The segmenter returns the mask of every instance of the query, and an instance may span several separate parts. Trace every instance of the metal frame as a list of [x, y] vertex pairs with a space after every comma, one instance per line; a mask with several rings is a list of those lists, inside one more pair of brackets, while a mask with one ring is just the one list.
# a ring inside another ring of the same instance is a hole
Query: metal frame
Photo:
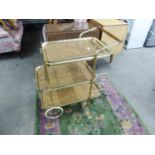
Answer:
[[[102, 48], [98, 50], [97, 50], [95, 54], [91, 56], [80, 57], [71, 59], [66, 59], [62, 61], [52, 62], [47, 59], [47, 56], [45, 52], [44, 51], [44, 46], [45, 46], [51, 43], [56, 44], [67, 42], [75, 42], [80, 40], [80, 41], [84, 40], [93, 39], [91, 38], [93, 37], [81, 38], [83, 35], [92, 31], [97, 28], [93, 28], [93, 29], [86, 31], [82, 32], [79, 37], [78, 39], [72, 39], [56, 41], [46, 42], [45, 41], [42, 45], [43, 50], [42, 48], [41, 50], [43, 54], [44, 60], [44, 69], [45, 79], [48, 83], [49, 84], [50, 82], [47, 67], [50, 66], [61, 65], [73, 62], [82, 61], [94, 60], [93, 61], [93, 68], [91, 72], [92, 78], [91, 76], [91, 80], [89, 80], [72, 84], [71, 84], [60, 86], [53, 88], [49, 88], [46, 90], [40, 91], [43, 93], [48, 92], [50, 96], [52, 103], [52, 97], [50, 93], [52, 91], [58, 90], [75, 86], [82, 85], [90, 83], [89, 93], [87, 101], [87, 104], [90, 103], [92, 93], [92, 89], [95, 78], [96, 68], [97, 59], [99, 58], [103, 58], [107, 57], [111, 55], [109, 48], [117, 45], [121, 43], [122, 41], [117, 38], [117, 37], [110, 33], [105, 31], [109, 36], [115, 40], [115, 42], [109, 45], [106, 45], [100, 41], [96, 38], [93, 38], [98, 43], [103, 46], [102, 47]], [[39, 88], [38, 81], [37, 80], [37, 86], [39, 90]], [[88, 67], [89, 71], [91, 70], [89, 66]], [[53, 102], [53, 107], [51, 107], [53, 110], [54, 104]], [[60, 107], [62, 106], [61, 104]], [[46, 113], [48, 112], [47, 110]], [[105, 51], [106, 49], [106, 53]], [[104, 50], [104, 54], [103, 52]], [[37, 78], [37, 75], [36, 76]]]

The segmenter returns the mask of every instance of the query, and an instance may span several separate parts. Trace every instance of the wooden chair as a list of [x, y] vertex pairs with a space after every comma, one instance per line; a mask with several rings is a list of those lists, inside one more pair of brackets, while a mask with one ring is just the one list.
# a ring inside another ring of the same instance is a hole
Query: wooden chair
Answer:
[[16, 20], [10, 19], [5, 19], [7, 20], [1, 19], [0, 18], [0, 23], [3, 27], [3, 28], [9, 32], [10, 30], [9, 26], [5, 23], [8, 22], [8, 23], [14, 30], [18, 30], [17, 29], [16, 23], [15, 25]]

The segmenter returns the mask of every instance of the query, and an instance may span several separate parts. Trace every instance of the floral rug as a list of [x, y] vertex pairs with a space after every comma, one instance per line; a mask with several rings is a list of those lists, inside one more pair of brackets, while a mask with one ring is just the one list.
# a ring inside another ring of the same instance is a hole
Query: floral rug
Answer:
[[148, 134], [148, 132], [141, 121], [136, 113], [129, 105], [125, 98], [122, 96], [120, 94], [106, 78], [102, 78], [99, 82], [104, 90], [99, 98], [93, 99], [89, 105], [90, 106], [83, 106], [83, 103], [79, 103], [63, 107], [64, 111], [63, 115], [59, 118], [54, 120], [50, 120], [46, 119], [44, 115], [44, 111], [40, 109], [40, 101], [37, 96], [37, 102], [36, 117], [37, 115], [36, 123], [35, 134], [46, 135], [102, 135], [123, 135], [121, 134], [135, 135]]

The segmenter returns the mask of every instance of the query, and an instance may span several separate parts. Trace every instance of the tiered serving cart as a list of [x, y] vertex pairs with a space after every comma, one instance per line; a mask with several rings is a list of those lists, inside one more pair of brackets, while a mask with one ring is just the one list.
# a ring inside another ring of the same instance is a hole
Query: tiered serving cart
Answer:
[[[106, 57], [112, 55], [108, 49], [110, 47], [119, 44], [121, 41], [117, 40], [112, 44], [107, 46], [100, 41], [96, 38], [90, 37], [85, 38], [81, 38], [85, 32], [80, 35], [80, 38], [57, 41], [44, 42], [42, 45], [42, 50], [44, 62], [43, 66], [38, 66], [36, 69], [36, 84], [39, 94], [41, 101], [41, 108], [45, 110], [45, 116], [50, 119], [58, 118], [63, 112], [63, 108], [62, 107], [67, 105], [72, 104], [83, 101], [87, 103], [93, 98], [100, 96], [100, 89], [95, 81], [96, 69], [96, 64], [97, 58], [101, 58]], [[87, 63], [87, 61], [93, 61], [93, 68], [91, 69]]]

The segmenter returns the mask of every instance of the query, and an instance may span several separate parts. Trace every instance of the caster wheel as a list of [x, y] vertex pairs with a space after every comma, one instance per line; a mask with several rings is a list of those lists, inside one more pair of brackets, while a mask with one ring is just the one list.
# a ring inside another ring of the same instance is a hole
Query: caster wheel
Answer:
[[59, 107], [54, 107], [47, 109], [45, 112], [45, 117], [49, 119], [55, 119], [59, 117], [63, 114], [63, 108]]

